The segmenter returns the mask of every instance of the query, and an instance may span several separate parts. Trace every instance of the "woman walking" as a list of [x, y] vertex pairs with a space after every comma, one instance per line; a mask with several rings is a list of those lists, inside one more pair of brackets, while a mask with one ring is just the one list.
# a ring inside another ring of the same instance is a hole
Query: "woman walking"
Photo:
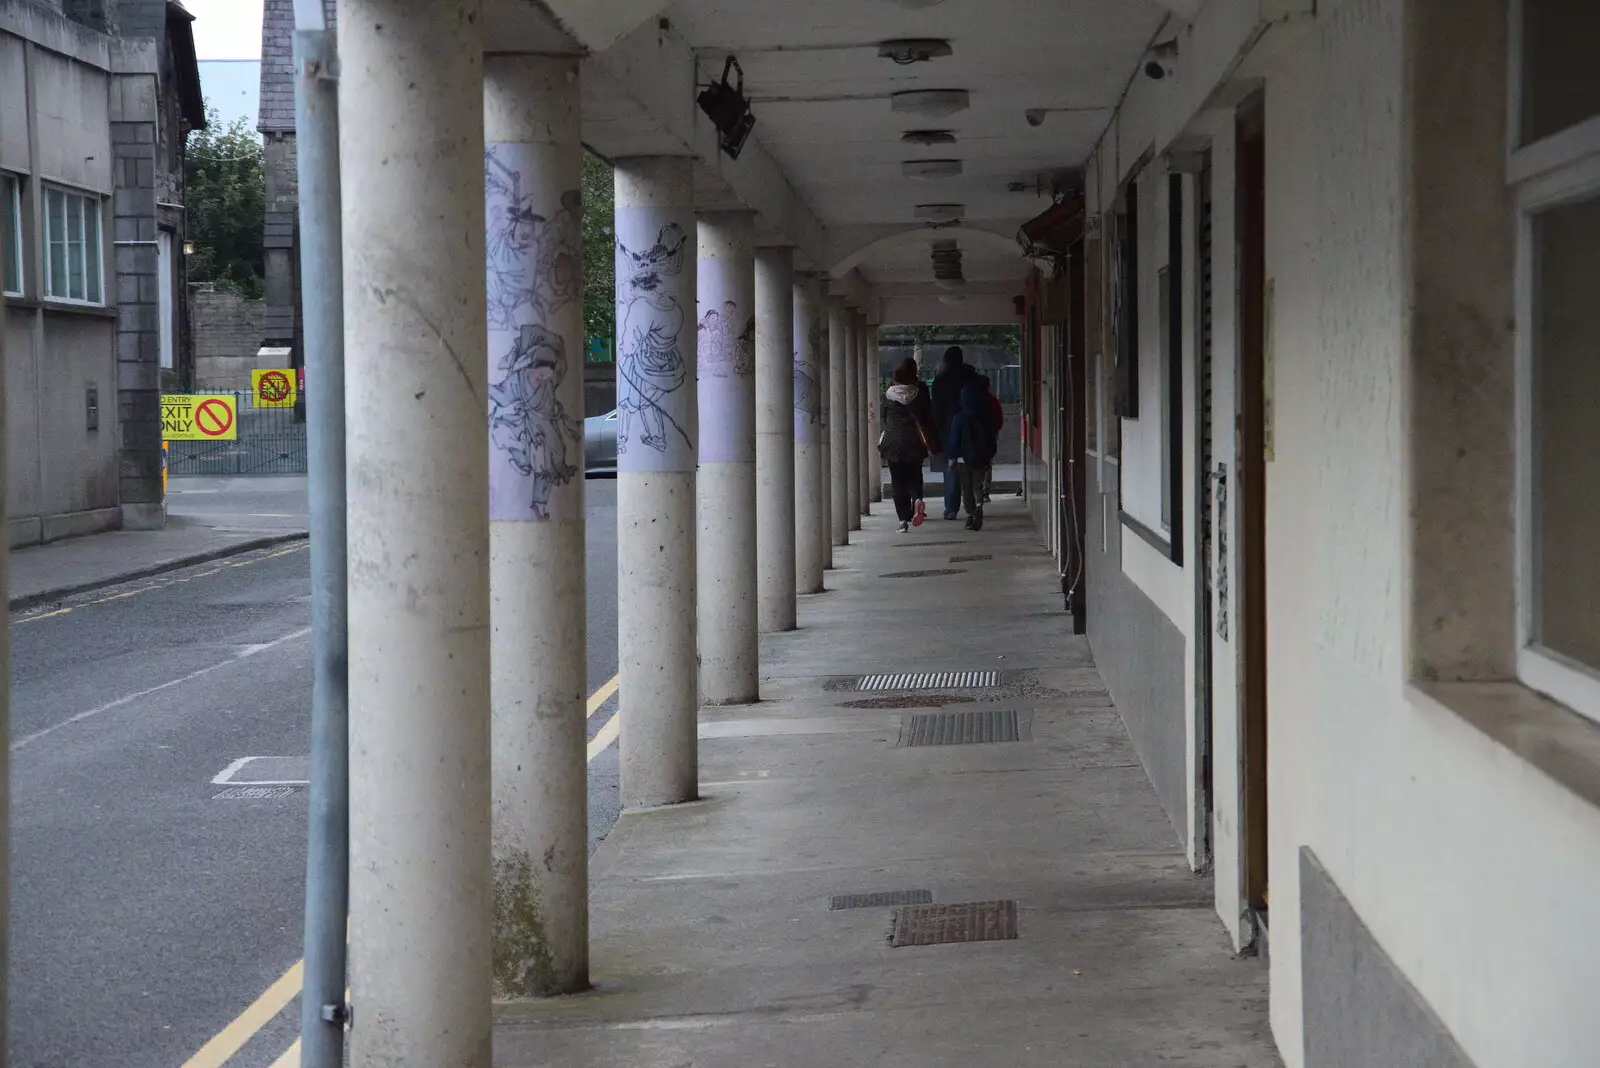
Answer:
[[905, 534], [911, 526], [920, 526], [925, 518], [922, 463], [931, 454], [930, 444], [935, 438], [933, 415], [928, 392], [919, 380], [916, 360], [907, 357], [894, 371], [892, 385], [886, 390], [881, 407], [880, 453], [890, 472], [893, 498], [900, 523], [898, 531]]

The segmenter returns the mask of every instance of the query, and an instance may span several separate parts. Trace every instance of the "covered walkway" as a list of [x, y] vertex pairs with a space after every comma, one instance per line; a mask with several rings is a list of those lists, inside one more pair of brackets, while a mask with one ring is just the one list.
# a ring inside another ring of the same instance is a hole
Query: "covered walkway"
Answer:
[[[997, 501], [979, 536], [937, 521], [902, 537], [885, 514], [864, 521], [861, 537], [837, 552], [829, 592], [801, 598], [799, 630], [763, 638], [762, 702], [700, 715], [700, 802], [624, 815], [591, 862], [591, 993], [500, 1007], [494, 1063], [501, 1068], [583, 1065], [671, 1066], [870, 1065], [880, 1068], [1118, 1068], [1265, 1068], [1279, 1064], [1268, 1036], [1265, 963], [1233, 955], [1213, 908], [1210, 878], [1193, 874], [1081, 639], [1062, 610], [1054, 569], [1018, 500]], [[1014, 901], [1016, 940], [892, 947], [895, 905], [835, 898], [903, 892], [940, 905]], [[916, 718], [946, 713], [1016, 720], [1020, 742], [906, 746]], [[998, 672], [997, 686], [860, 692], [859, 679], [878, 673]]]

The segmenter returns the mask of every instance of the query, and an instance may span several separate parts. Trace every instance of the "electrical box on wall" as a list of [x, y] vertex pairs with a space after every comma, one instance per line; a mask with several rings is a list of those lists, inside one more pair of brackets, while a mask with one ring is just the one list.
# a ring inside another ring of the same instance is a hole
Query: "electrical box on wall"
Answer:
[[99, 430], [100, 412], [98, 400], [98, 389], [96, 384], [90, 382], [86, 387], [85, 402], [86, 430], [92, 432]]

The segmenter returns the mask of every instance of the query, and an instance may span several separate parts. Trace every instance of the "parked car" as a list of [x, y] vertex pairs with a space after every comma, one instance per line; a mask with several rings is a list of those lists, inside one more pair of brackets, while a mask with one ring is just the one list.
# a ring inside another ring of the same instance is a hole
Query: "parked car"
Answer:
[[616, 474], [617, 450], [617, 429], [618, 411], [614, 408], [610, 413], [584, 418], [584, 450], [586, 470], [589, 475], [612, 475]]

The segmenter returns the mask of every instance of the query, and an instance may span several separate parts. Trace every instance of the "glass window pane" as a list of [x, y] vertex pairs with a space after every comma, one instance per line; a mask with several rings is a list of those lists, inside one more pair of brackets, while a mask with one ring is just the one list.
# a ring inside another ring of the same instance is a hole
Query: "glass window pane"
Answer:
[[1600, 50], [1600, 5], [1591, 0], [1522, 0], [1522, 120], [1521, 141], [1526, 146], [1600, 114], [1600, 77], [1596, 76], [1594, 61]]
[[49, 190], [46, 196], [47, 253], [49, 258], [47, 290], [48, 295], [62, 297], [67, 296], [66, 199], [65, 193], [56, 190]]
[[84, 260], [85, 248], [83, 228], [83, 198], [74, 196], [69, 199], [67, 209], [67, 224], [69, 275], [69, 286], [68, 295], [73, 299], [81, 300], [86, 299], [86, 290], [84, 270], [85, 266]]
[[19, 183], [15, 178], [8, 176], [0, 180], [0, 263], [3, 267], [3, 289], [11, 293], [18, 293], [21, 289], [20, 224], [18, 211], [19, 197]]
[[1600, 508], [1600, 421], [1594, 414], [1600, 407], [1600, 300], [1596, 300], [1595, 278], [1600, 278], [1600, 195], [1544, 212], [1534, 220], [1533, 387], [1533, 545], [1535, 578], [1533, 636], [1541, 645], [1600, 671]]
[[85, 200], [84, 205], [85, 257], [87, 280], [87, 300], [97, 303], [102, 302], [102, 251], [100, 229], [100, 200], [92, 197]]

